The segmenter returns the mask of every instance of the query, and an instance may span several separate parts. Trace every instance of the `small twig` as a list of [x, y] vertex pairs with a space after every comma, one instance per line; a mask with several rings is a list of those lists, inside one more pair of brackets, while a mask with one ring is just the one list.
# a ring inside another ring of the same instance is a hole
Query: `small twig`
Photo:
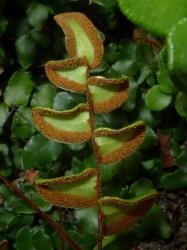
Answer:
[[[38, 206], [34, 204], [32, 200], [31, 200], [26, 196], [24, 194], [15, 184], [9, 181], [6, 177], [1, 174], [0, 175], [0, 179], [13, 193], [17, 195], [32, 208], [37, 212], [39, 216], [43, 219], [57, 231], [59, 235], [62, 242], [62, 244], [65, 239], [74, 250], [81, 250], [81, 249], [69, 236], [65, 231], [61, 225], [53, 220], [49, 215], [41, 210]], [[63, 243], [62, 246], [63, 248]]]

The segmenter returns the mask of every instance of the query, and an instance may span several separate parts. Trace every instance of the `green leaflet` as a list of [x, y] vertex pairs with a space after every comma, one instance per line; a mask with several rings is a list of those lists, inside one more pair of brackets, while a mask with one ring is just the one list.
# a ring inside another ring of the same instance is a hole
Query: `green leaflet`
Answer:
[[155, 190], [151, 190], [149, 193], [138, 198], [134, 198], [126, 200], [127, 199], [122, 199], [115, 197], [104, 197], [99, 200], [99, 201], [103, 215], [104, 223], [104, 234], [107, 235], [115, 234], [120, 232], [126, 228], [134, 224], [146, 214], [153, 204], [158, 194]]
[[59, 206], [77, 208], [83, 208], [97, 205], [96, 190], [96, 172], [93, 168], [91, 169], [87, 169], [80, 174], [72, 176], [65, 176], [57, 178], [51, 179], [40, 180], [40, 179], [36, 181], [36, 188], [38, 192], [44, 199], [53, 204]]
[[123, 102], [127, 100], [128, 96], [128, 81], [126, 78], [122, 79], [107, 79], [103, 77], [92, 77], [88, 79], [88, 85], [91, 96], [93, 103], [94, 111], [97, 113], [108, 112], [114, 109], [119, 107]]
[[71, 13], [66, 13], [57, 15], [54, 17], [56, 21], [60, 26], [63, 30], [66, 36], [66, 47], [70, 57], [77, 57], [86, 58], [87, 61], [91, 69], [92, 68], [96, 68], [100, 63], [102, 59], [103, 51], [103, 47], [101, 39], [97, 30], [90, 20], [83, 14], [78, 12], [73, 12]]
[[86, 86], [87, 79], [89, 74], [88, 71], [88, 66], [86, 60], [81, 58], [72, 58], [74, 59], [70, 59], [55, 61], [50, 61], [46, 63], [45, 67], [46, 73], [50, 81], [57, 87], [73, 91], [80, 92], [85, 92], [87, 87]]
[[181, 117], [185, 117], [186, 119], [187, 115], [187, 95], [182, 92], [179, 92], [177, 95], [175, 103], [175, 108], [177, 112]]
[[145, 102], [147, 107], [152, 110], [156, 111], [160, 111], [168, 107], [172, 100], [172, 95], [168, 94], [165, 94], [161, 89], [159, 85], [156, 85], [154, 86], [148, 90], [145, 96]]
[[144, 28], [149, 31], [161, 36], [167, 35], [169, 31], [173, 26], [178, 21], [182, 18], [187, 16], [187, 0], [151, 0], [153, 1], [147, 0], [118, 0], [119, 5], [123, 13], [132, 21], [136, 24]]
[[95, 131], [96, 141], [99, 151], [101, 160], [101, 163], [112, 163], [118, 161], [127, 156], [133, 153], [144, 139], [145, 131], [145, 127], [142, 121], [136, 122], [127, 127], [117, 130], [116, 130], [105, 128], [96, 129]]
[[88, 108], [86, 104], [80, 104], [74, 108], [70, 110], [64, 111], [56, 111], [52, 109], [42, 108], [35, 108], [33, 111], [33, 120], [35, 124], [42, 134], [50, 139], [56, 140], [62, 143], [77, 143], [88, 140], [91, 135], [91, 131], [89, 121], [89, 115]]
[[165, 69], [161, 69], [163, 70], [159, 70], [157, 76], [157, 80], [159, 84], [159, 87], [162, 92], [166, 94], [172, 94], [174, 92], [175, 88], [172, 81], [171, 80], [168, 73]]
[[187, 18], [184, 18], [178, 22], [172, 29], [169, 34], [168, 37], [167, 41], [168, 41], [167, 45], [168, 55], [168, 66], [173, 82], [177, 88], [186, 93], [187, 95], [187, 43], [186, 45], [187, 35], [186, 31], [187, 23]]
[[33, 82], [31, 78], [31, 74], [27, 73], [29, 72], [21, 71], [15, 71], [12, 75], [8, 82], [7, 86], [4, 93], [4, 100], [6, 104], [10, 107], [19, 107], [19, 106], [27, 104], [28, 101], [33, 88]]

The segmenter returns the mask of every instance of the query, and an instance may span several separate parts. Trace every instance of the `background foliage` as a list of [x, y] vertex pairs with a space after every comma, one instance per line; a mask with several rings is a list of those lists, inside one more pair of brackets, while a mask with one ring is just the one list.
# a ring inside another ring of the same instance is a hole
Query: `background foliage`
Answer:
[[[187, 228], [185, 202], [187, 198], [184, 191], [187, 186], [187, 158], [186, 143], [187, 133], [186, 129], [187, 105], [186, 95], [178, 89], [169, 76], [166, 64], [166, 52], [164, 39], [159, 38], [160, 54], [151, 42], [153, 38], [147, 32], [143, 36], [144, 43], [136, 40], [133, 34], [136, 28], [121, 12], [116, 1], [104, 0], [96, 0], [89, 4], [84, 0], [75, 1], [63, 0], [41, 0], [7, 1], [0, 1], [0, 151], [1, 173], [19, 185], [25, 192], [42, 210], [47, 212], [57, 221], [61, 221], [72, 238], [78, 242], [82, 249], [89, 250], [95, 248], [97, 233], [97, 218], [95, 209], [58, 210], [45, 202], [36, 193], [32, 185], [35, 177], [39, 175], [48, 178], [79, 173], [95, 164], [90, 142], [74, 145], [62, 145], [46, 139], [36, 131], [31, 119], [31, 109], [36, 106], [49, 107], [59, 110], [71, 108], [82, 101], [85, 97], [56, 89], [48, 82], [44, 70], [44, 64], [49, 60], [65, 59], [66, 55], [63, 33], [53, 20], [53, 15], [61, 12], [74, 11], [83, 12], [90, 18], [101, 33], [105, 46], [104, 59], [100, 67], [92, 71], [92, 75], [100, 75], [119, 78], [125, 76], [130, 76], [130, 93], [128, 102], [122, 105], [117, 111], [95, 116], [95, 122], [98, 127], [106, 126], [113, 128], [119, 128], [140, 119], [144, 120], [147, 126], [146, 138], [138, 151], [131, 156], [117, 164], [102, 165], [103, 194], [128, 198], [141, 195], [154, 186], [160, 193], [160, 197], [157, 203], [142, 221], [120, 235], [113, 237], [109, 237], [103, 242], [106, 250], [130, 249], [134, 246], [140, 246], [144, 242], [152, 241], [159, 242], [164, 250], [164, 245], [168, 247], [172, 244], [185, 244], [176, 240], [178, 232], [185, 233]], [[60, 241], [57, 234], [28, 206], [17, 197], [4, 185], [0, 183], [0, 242], [7, 239], [10, 249], [61, 250]], [[177, 216], [178, 221], [172, 219]], [[69, 249], [65, 242], [65, 249]]]

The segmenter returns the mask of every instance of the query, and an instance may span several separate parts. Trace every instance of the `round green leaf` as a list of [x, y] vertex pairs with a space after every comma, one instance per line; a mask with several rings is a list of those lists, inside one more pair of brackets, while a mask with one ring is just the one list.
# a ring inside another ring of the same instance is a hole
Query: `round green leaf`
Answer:
[[18, 40], [17, 40], [15, 44], [18, 60], [21, 66], [25, 69], [26, 69], [32, 65], [37, 55], [37, 50], [36, 45], [34, 41], [30, 35], [29, 34], [21, 36]]
[[53, 104], [53, 100], [56, 94], [56, 91], [54, 87], [48, 84], [46, 84], [39, 86], [37, 92], [35, 92], [31, 101], [31, 106], [34, 107], [45, 107], [52, 108]]
[[142, 222], [143, 223], [143, 227], [148, 231], [151, 236], [153, 233], [163, 238], [163, 239], [167, 239], [171, 236], [172, 230], [172, 229], [166, 218], [166, 217], [159, 205], [157, 205], [155, 204], [144, 218]]
[[174, 88], [175, 89], [173, 84], [169, 76], [167, 71], [165, 70], [160, 70], [157, 75], [157, 79], [159, 84], [159, 86], [162, 92], [166, 94], [172, 94], [174, 92]]
[[54, 161], [58, 158], [60, 154], [62, 149], [62, 145], [56, 142], [54, 142], [50, 140], [45, 139], [44, 137], [39, 134], [40, 135], [35, 135], [31, 137], [29, 141], [26, 145], [23, 151], [22, 159], [23, 161], [23, 167], [26, 168], [32, 168], [34, 167], [41, 168], [43, 164]]
[[187, 95], [183, 94], [185, 93], [179, 92], [177, 95], [175, 103], [176, 112], [177, 111], [179, 115], [186, 118], [187, 116]]
[[33, 242], [33, 246], [34, 246], [36, 250], [52, 250], [54, 249], [50, 238], [44, 231], [39, 231], [35, 233], [34, 233], [32, 237]]
[[30, 4], [27, 10], [27, 14], [28, 20], [31, 26], [33, 26], [35, 29], [40, 30], [45, 26], [49, 13], [51, 14], [53, 12], [51, 8], [50, 8], [46, 5], [42, 4], [36, 0], [33, 0]]
[[31, 109], [24, 106], [21, 106], [14, 115], [12, 125], [12, 135], [14, 135], [16, 137], [24, 139], [25, 138], [30, 138], [33, 134], [35, 132], [35, 128], [32, 121], [32, 116]]
[[161, 186], [167, 190], [175, 190], [180, 188], [184, 188], [187, 187], [187, 173], [184, 172], [183, 169], [179, 169], [174, 172], [170, 173], [167, 173], [162, 177], [160, 182]]
[[160, 90], [159, 86], [155, 86], [151, 88], [150, 88], [146, 94], [145, 97], [145, 102], [148, 108], [155, 111], [160, 111], [168, 107], [172, 99], [172, 96], [167, 94], [165, 94]]
[[27, 72], [21, 71], [17, 71], [15, 72], [14, 72], [10, 79], [8, 83], [8, 85], [5, 90], [4, 96], [4, 100], [7, 105], [11, 107], [25, 105], [23, 104], [27, 104], [28, 101], [33, 87], [33, 82], [29, 73]]
[[140, 197], [147, 194], [154, 189], [154, 186], [151, 180], [149, 179], [143, 178], [145, 179], [141, 179], [133, 183], [130, 188], [130, 193], [134, 199], [135, 196], [136, 197]]
[[59, 110], [59, 111], [73, 108], [80, 103], [82, 103], [86, 102], [86, 100], [84, 96], [75, 94], [74, 93], [66, 92], [59, 92], [55, 97], [53, 107], [55, 110]]
[[187, 35], [186, 31], [187, 23], [187, 18], [183, 18], [185, 19], [180, 20], [173, 28], [169, 34], [168, 37], [167, 41], [168, 59], [168, 66], [174, 84], [178, 89], [187, 94], [187, 43], [186, 45]]
[[97, 234], [98, 221], [97, 216], [97, 211], [93, 208], [88, 208], [86, 209], [79, 209], [75, 210], [75, 216], [79, 225], [84, 233], [88, 232], [96, 236]]
[[187, 15], [187, 0], [151, 0], [153, 1], [147, 0], [118, 0], [118, 2], [122, 12], [132, 21], [137, 25], [142, 27], [149, 31], [161, 36], [165, 36], [175, 23]]
[[31, 230], [30, 231], [29, 227], [25, 227], [21, 228], [18, 232], [16, 236], [16, 249], [19, 250], [25, 250], [25, 249], [29, 250], [33, 250], [33, 246]]

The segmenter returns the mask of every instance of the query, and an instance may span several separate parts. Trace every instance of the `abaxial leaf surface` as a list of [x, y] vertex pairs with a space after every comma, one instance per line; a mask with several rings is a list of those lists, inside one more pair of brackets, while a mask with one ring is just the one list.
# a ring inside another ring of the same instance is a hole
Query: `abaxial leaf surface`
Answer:
[[119, 107], [122, 103], [126, 101], [128, 97], [128, 80], [124, 78], [125, 79], [107, 79], [103, 77], [92, 77], [88, 79], [88, 85], [90, 93], [93, 103], [94, 111], [97, 113], [108, 112], [114, 109]]
[[94, 206], [97, 204], [96, 191], [96, 173], [95, 169], [87, 169], [80, 174], [72, 176], [65, 176], [53, 179], [48, 179], [40, 180], [40, 179], [36, 181], [36, 187], [37, 191], [44, 199], [53, 204], [57, 206], [80, 208]]
[[101, 39], [97, 30], [93, 24], [84, 14], [77, 12], [71, 12], [69, 13], [59, 14], [54, 17], [57, 23], [58, 23], [65, 33], [66, 37], [66, 44], [67, 50], [71, 58], [72, 57], [77, 57], [86, 58], [90, 68], [96, 68], [100, 63], [102, 59], [103, 51], [103, 47]]
[[100, 128], [95, 130], [96, 141], [100, 155], [101, 163], [110, 163], [118, 161], [128, 156], [134, 152], [138, 147], [143, 140], [144, 139], [145, 131], [145, 127], [142, 121], [131, 124], [130, 126], [117, 130], [105, 128]]
[[102, 210], [104, 221], [104, 234], [107, 235], [115, 234], [120, 232], [130, 226], [134, 224], [146, 214], [153, 204], [157, 196], [157, 192], [153, 190], [149, 192], [149, 193], [138, 198], [126, 199], [122, 199], [115, 197], [104, 197], [99, 200], [100, 205]]
[[62, 143], [77, 143], [88, 140], [91, 135], [91, 131], [90, 127], [89, 118], [88, 106], [85, 104], [80, 104], [74, 108], [70, 110], [64, 111], [56, 111], [51, 109], [39, 108], [35, 108], [33, 111], [33, 120], [36, 126], [40, 131], [43, 135], [50, 139], [58, 141]]
[[88, 76], [88, 66], [86, 60], [81, 58], [71, 58], [73, 59], [69, 59], [58, 61], [49, 61], [45, 66], [46, 73], [50, 81], [57, 87], [69, 90], [76, 92], [85, 92], [87, 87], [86, 84]]

